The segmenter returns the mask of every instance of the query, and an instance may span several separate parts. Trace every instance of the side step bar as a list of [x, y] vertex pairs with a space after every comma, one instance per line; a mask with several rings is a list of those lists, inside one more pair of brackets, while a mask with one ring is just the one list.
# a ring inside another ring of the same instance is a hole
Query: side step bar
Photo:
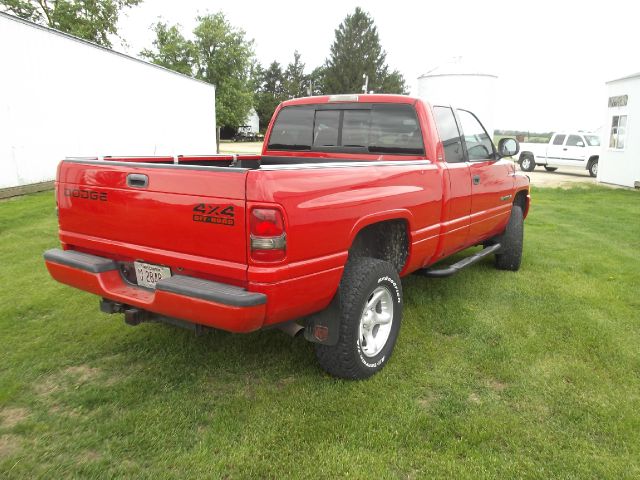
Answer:
[[478, 252], [455, 263], [448, 267], [440, 269], [422, 269], [415, 273], [429, 277], [447, 277], [452, 275], [463, 269], [476, 263], [488, 255], [494, 253], [501, 248], [501, 244], [498, 243], [493, 245], [485, 247], [484, 249]]

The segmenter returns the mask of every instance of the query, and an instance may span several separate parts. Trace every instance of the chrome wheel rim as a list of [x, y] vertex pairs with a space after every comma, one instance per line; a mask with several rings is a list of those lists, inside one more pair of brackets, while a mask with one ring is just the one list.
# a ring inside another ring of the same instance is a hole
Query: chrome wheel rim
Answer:
[[380, 353], [386, 344], [390, 334], [393, 320], [393, 297], [389, 289], [384, 286], [378, 286], [371, 294], [368, 298], [363, 309], [360, 321], [359, 330], [359, 343], [362, 353], [367, 357], [373, 357]]
[[524, 170], [526, 170], [530, 168], [530, 160], [527, 158], [526, 158], [522, 160], [522, 164], [521, 165]]
[[592, 171], [594, 176], [597, 175], [598, 169], [598, 164], [596, 163], [595, 162], [592, 166]]

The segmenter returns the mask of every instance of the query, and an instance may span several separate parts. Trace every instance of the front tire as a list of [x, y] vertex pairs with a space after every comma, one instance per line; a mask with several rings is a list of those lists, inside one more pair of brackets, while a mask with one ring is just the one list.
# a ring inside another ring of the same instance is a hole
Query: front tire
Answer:
[[595, 177], [597, 176], [598, 168], [598, 160], [593, 160], [589, 166], [588, 170], [591, 177]]
[[524, 229], [522, 208], [517, 205], [513, 205], [510, 218], [504, 233], [496, 238], [496, 242], [501, 244], [501, 248], [495, 256], [495, 265], [497, 269], [504, 270], [516, 271], [520, 268], [523, 248], [523, 231]]
[[520, 166], [521, 170], [528, 172], [530, 172], [534, 170], [536, 165], [534, 158], [530, 155], [526, 154], [528, 155], [523, 155], [520, 160]]
[[382, 369], [388, 362], [394, 348], [399, 331], [402, 317], [402, 287], [397, 271], [389, 262], [367, 257], [353, 258], [348, 262], [339, 287], [339, 340], [335, 346], [315, 344], [315, 353], [320, 366], [328, 373], [339, 378], [352, 379], [365, 379]]

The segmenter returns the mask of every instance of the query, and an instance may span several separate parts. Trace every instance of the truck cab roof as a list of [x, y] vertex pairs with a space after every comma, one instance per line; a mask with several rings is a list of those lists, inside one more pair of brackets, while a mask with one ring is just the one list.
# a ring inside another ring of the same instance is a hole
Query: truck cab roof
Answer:
[[341, 94], [339, 95], [331, 95], [313, 96], [293, 99], [283, 102], [281, 107], [300, 105], [331, 103], [352, 103], [356, 102], [367, 103], [385, 103], [408, 104], [415, 104], [419, 99], [405, 95], [387, 94]]

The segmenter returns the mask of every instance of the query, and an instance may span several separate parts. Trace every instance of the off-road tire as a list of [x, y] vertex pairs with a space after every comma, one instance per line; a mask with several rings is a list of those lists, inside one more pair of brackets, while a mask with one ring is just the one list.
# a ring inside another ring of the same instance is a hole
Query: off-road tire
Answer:
[[[365, 379], [382, 369], [389, 361], [399, 332], [402, 315], [402, 286], [397, 271], [391, 263], [381, 260], [368, 257], [352, 258], [347, 264], [339, 288], [339, 339], [337, 344], [332, 346], [319, 344], [315, 344], [315, 353], [320, 366], [332, 376], [348, 379]], [[387, 287], [393, 300], [393, 313], [391, 327], [387, 341], [378, 354], [372, 357], [366, 357], [360, 345], [360, 323], [365, 305], [372, 293], [379, 286]]]
[[589, 165], [588, 170], [591, 177], [595, 177], [597, 176], [598, 164], [598, 160], [593, 160]]
[[523, 213], [522, 208], [518, 205], [513, 205], [510, 218], [504, 233], [494, 240], [502, 245], [495, 257], [495, 265], [497, 269], [516, 271], [520, 268], [523, 248], [523, 233], [524, 229], [523, 220]]
[[555, 167], [544, 166], [545, 170], [549, 172], [554, 172], [559, 168]]
[[529, 154], [525, 154], [520, 158], [519, 163], [521, 170], [528, 172], [530, 172], [534, 170], [536, 166], [536, 164], [534, 158]]

